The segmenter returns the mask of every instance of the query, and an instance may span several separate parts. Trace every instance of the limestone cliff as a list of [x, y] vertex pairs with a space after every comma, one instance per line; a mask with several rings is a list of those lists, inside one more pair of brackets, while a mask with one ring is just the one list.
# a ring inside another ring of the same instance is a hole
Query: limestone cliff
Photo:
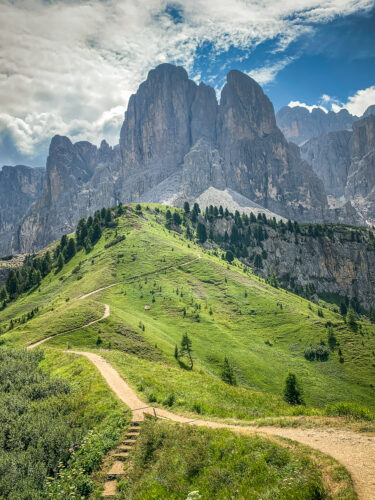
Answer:
[[41, 168], [33, 168], [21, 165], [12, 167], [8, 166], [4, 166], [0, 172], [0, 256], [12, 253], [11, 240], [20, 222], [33, 202], [41, 195], [43, 186], [43, 179], [45, 170]]
[[329, 132], [351, 129], [353, 122], [359, 118], [352, 115], [345, 109], [341, 110], [337, 113], [332, 111], [326, 112], [319, 108], [315, 108], [310, 112], [307, 108], [299, 106], [293, 107], [285, 106], [278, 111], [276, 117], [277, 123], [287, 140], [295, 143], [301, 145], [311, 138], [316, 137]]
[[28, 253], [43, 247], [55, 239], [74, 230], [77, 222], [82, 217], [87, 217], [97, 209], [106, 206], [113, 206], [118, 200], [116, 193], [116, 182], [120, 167], [120, 157], [118, 148], [112, 149], [104, 140], [99, 148], [87, 142], [80, 142], [73, 144], [67, 137], [55, 136], [51, 141], [44, 184], [43, 192], [39, 198], [30, 208], [13, 239], [13, 248], [23, 253]]
[[307, 162], [301, 159], [298, 148], [286, 141], [276, 124], [273, 106], [259, 85], [248, 76], [238, 71], [230, 71], [218, 103], [214, 90], [202, 83], [198, 85], [190, 79], [183, 68], [163, 63], [153, 70], [130, 99], [121, 131], [119, 145], [112, 149], [104, 141], [99, 148], [87, 142], [72, 143], [68, 138], [57, 136], [51, 141], [43, 192], [25, 216], [12, 240], [13, 250], [30, 253], [73, 229], [80, 217], [85, 217], [104, 206], [114, 205], [118, 202], [151, 201], [182, 205], [185, 200], [192, 202], [210, 187], [222, 190], [228, 188], [268, 210], [293, 219], [318, 222], [328, 220], [355, 223], [359, 221], [356, 212], [349, 206], [330, 211], [323, 184]]

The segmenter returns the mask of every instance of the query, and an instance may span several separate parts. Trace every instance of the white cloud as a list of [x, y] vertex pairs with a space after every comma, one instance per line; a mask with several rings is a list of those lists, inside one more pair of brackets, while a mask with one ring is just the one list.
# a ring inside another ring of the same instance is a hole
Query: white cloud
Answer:
[[265, 85], [273, 81], [279, 72], [292, 62], [295, 58], [291, 57], [287, 57], [283, 59], [272, 64], [266, 65], [262, 67], [251, 70], [248, 74], [260, 84]]
[[[166, 12], [167, 0], [148, 0], [144, 3], [137, 0], [95, 0], [76, 2], [61, 0], [50, 2], [43, 0], [0, 0], [0, 130], [7, 130], [21, 152], [32, 154], [41, 142], [55, 133], [71, 135], [74, 140], [86, 139], [98, 143], [103, 135], [114, 144], [118, 139], [119, 129], [129, 97], [151, 68], [162, 62], [168, 61], [184, 65], [192, 73], [196, 47], [205, 42], [210, 42], [214, 54], [218, 54], [233, 46], [251, 51], [258, 44], [266, 40], [279, 38], [277, 51], [282, 51], [301, 34], [311, 30], [311, 23], [329, 21], [336, 17], [368, 9], [374, 5], [373, 0], [331, 0], [327, 3], [320, 0], [265, 0], [261, 2], [244, 0], [179, 0], [183, 22], [176, 24]], [[290, 60], [284, 58], [278, 63], [255, 69], [252, 73], [262, 83], [268, 83]]]
[[336, 112], [344, 108], [348, 110], [352, 115], [361, 116], [366, 110], [369, 106], [375, 104], [375, 86], [372, 86], [362, 90], [357, 91], [354, 95], [349, 97], [346, 103], [342, 103], [341, 105], [333, 105], [332, 108]]
[[298, 101], [290, 101], [288, 105], [290, 107], [303, 107], [309, 110], [309, 112], [312, 112], [314, 108], [315, 109], [319, 109], [323, 110], [325, 113], [329, 113], [328, 112], [327, 108], [321, 105], [309, 105], [305, 103]]
[[311, 112], [314, 109], [319, 108], [327, 113], [328, 109], [338, 113], [340, 110], [345, 109], [351, 114], [357, 116], [362, 116], [368, 107], [375, 104], [375, 86], [372, 86], [365, 89], [357, 91], [353, 96], [349, 96], [346, 103], [341, 102], [337, 99], [326, 94], [323, 94], [317, 104], [311, 105], [297, 101], [292, 101], [287, 105], [290, 107], [295, 107], [297, 106], [304, 107]]

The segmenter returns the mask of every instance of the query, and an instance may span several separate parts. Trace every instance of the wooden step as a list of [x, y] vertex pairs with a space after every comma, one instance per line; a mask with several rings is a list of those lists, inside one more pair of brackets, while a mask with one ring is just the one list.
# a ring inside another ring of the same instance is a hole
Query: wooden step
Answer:
[[139, 432], [128, 432], [126, 435], [126, 439], [135, 439], [139, 436]]
[[135, 432], [139, 434], [140, 430], [140, 428], [138, 427], [130, 427], [128, 432]]
[[131, 445], [125, 445], [124, 444], [120, 445], [117, 449], [117, 451], [123, 452], [127, 452], [131, 450], [134, 447]]
[[117, 480], [115, 479], [113, 480], [109, 480], [104, 483], [104, 489], [102, 494], [102, 498], [107, 499], [112, 498], [116, 495], [117, 491]]
[[124, 461], [128, 458], [129, 454], [129, 452], [127, 451], [116, 451], [114, 454], [114, 456], [116, 460], [120, 460]]
[[137, 421], [132, 421], [131, 424], [131, 426], [135, 426], [140, 427], [141, 422]]
[[107, 478], [110, 479], [115, 479], [119, 476], [122, 476], [124, 473], [124, 462], [120, 460], [116, 460], [111, 467], [107, 474]]
[[133, 446], [136, 442], [137, 441], [133, 438], [131, 439], [125, 439], [123, 442], [124, 445], [129, 445]]

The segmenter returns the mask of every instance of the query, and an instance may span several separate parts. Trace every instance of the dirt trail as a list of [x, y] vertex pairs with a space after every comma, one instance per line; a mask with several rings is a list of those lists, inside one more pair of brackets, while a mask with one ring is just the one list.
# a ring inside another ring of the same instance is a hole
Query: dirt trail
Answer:
[[[151, 407], [141, 400], [133, 389], [123, 380], [118, 372], [102, 357], [94, 353], [77, 351], [67, 351], [65, 352], [86, 356], [97, 368], [109, 386], [118, 397], [122, 401], [132, 410], [133, 421], [140, 421], [144, 419], [144, 414], [149, 414], [176, 422], [213, 428], [225, 428], [240, 434], [252, 434], [256, 433], [279, 436], [293, 440], [330, 455], [346, 467], [352, 476], [359, 500], [375, 500], [375, 437], [370, 437], [350, 431], [331, 429], [311, 429], [289, 428], [242, 426], [237, 426], [224, 423], [207, 421], [200, 419], [192, 419], [176, 414], [164, 409]], [[105, 303], [105, 311], [102, 317], [79, 328], [58, 334], [67, 333], [89, 326], [110, 316], [110, 307]], [[124, 282], [119, 282], [98, 289], [77, 298], [83, 299], [108, 288]], [[28, 346], [28, 349], [32, 349], [51, 339], [53, 335]], [[180, 265], [185, 266], [201, 258], [200, 252], [196, 251], [197, 258]], [[177, 266], [171, 266], [165, 269], [171, 269]]]
[[124, 284], [131, 281], [164, 271], [172, 269], [176, 269], [180, 267], [186, 266], [202, 258], [198, 250], [194, 250], [197, 256], [197, 257], [193, 259], [181, 264], [177, 266], [169, 266], [159, 269], [155, 271], [152, 271], [135, 276], [127, 278], [128, 279], [122, 281], [110, 284], [92, 291], [76, 298], [77, 300], [81, 300], [107, 289], [108, 289], [117, 285]]
[[94, 320], [82, 326], [55, 334], [31, 344], [26, 348], [28, 349], [32, 349], [57, 336], [73, 332], [87, 327], [103, 320], [109, 317], [110, 315], [110, 307], [108, 304], [104, 304], [105, 308], [105, 309], [104, 313], [102, 317], [96, 320]]
[[225, 428], [241, 434], [252, 434], [257, 433], [280, 436], [294, 440], [330, 455], [346, 467], [352, 476], [359, 500], [375, 500], [375, 437], [370, 437], [350, 431], [331, 429], [309, 429], [243, 426], [238, 426], [217, 422], [212, 422], [199, 419], [194, 420], [178, 415], [166, 410], [149, 406], [139, 398], [135, 391], [124, 381], [116, 370], [102, 357], [94, 353], [75, 351], [67, 351], [67, 352], [86, 356], [98, 369], [109, 386], [115, 393], [132, 411], [134, 421], [143, 420], [145, 413], [177, 422], [213, 428]]

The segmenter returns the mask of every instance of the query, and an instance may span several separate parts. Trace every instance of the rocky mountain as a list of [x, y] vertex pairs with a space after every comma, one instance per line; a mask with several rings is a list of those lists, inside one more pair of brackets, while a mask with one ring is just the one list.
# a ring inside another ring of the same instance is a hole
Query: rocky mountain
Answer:
[[301, 155], [313, 168], [324, 184], [327, 193], [338, 199], [344, 197], [350, 163], [349, 145], [352, 134], [350, 130], [342, 130], [344, 131], [330, 132], [311, 139], [301, 146]]
[[183, 68], [163, 63], [150, 72], [147, 79], [130, 99], [121, 131], [119, 145], [112, 148], [104, 141], [99, 148], [87, 142], [72, 143], [68, 138], [57, 136], [53, 138], [50, 146], [43, 192], [23, 218], [13, 236], [11, 245], [14, 251], [29, 252], [42, 247], [54, 239], [73, 230], [79, 218], [87, 216], [97, 209], [120, 202], [150, 201], [182, 205], [185, 200], [192, 202], [210, 187], [221, 190], [229, 189], [263, 208], [287, 218], [316, 222], [328, 220], [356, 223], [360, 221], [351, 204], [330, 211], [323, 184], [307, 162], [301, 158], [298, 147], [288, 142], [277, 126], [272, 103], [253, 79], [238, 71], [230, 71], [218, 103], [214, 89], [202, 83], [198, 85], [190, 79]]
[[[274, 272], [283, 286], [311, 298], [315, 294], [332, 299], [344, 298], [355, 299], [367, 310], [373, 307], [375, 296], [375, 234], [372, 229], [362, 228], [355, 229], [338, 225], [313, 225], [315, 226], [288, 224], [276, 224], [269, 220], [265, 222], [261, 219], [253, 222], [244, 222], [230, 215], [226, 217], [211, 217], [199, 218], [207, 226], [207, 234], [214, 235], [213, 239], [224, 251], [230, 249], [242, 262], [255, 268], [258, 274], [266, 278]], [[215, 243], [207, 242], [206, 247], [215, 247]], [[257, 255], [261, 257], [256, 264], [254, 257]], [[308, 292], [304, 293], [307, 286]]]
[[100, 207], [114, 205], [120, 200], [116, 194], [116, 184], [120, 171], [121, 164], [119, 147], [112, 148], [103, 140], [99, 149], [88, 142], [80, 142], [73, 144], [67, 137], [55, 136], [51, 141], [44, 182], [43, 191], [38, 199], [30, 208], [13, 238], [13, 247], [23, 253], [29, 253], [36, 249], [40, 249], [63, 234], [70, 233], [81, 217], [87, 217]]
[[331, 132], [312, 139], [301, 147], [301, 154], [307, 160], [324, 183], [327, 193], [340, 200], [350, 200], [352, 204], [367, 222], [371, 224], [375, 224], [375, 115], [368, 113], [366, 117], [353, 123], [353, 131]]
[[284, 106], [278, 112], [276, 116], [277, 123], [287, 140], [295, 143], [301, 145], [311, 138], [316, 137], [329, 132], [351, 129], [353, 122], [359, 118], [352, 115], [345, 109], [341, 110], [337, 113], [332, 111], [326, 112], [319, 108], [315, 108], [310, 112], [307, 108], [299, 106], [294, 107]]
[[11, 240], [20, 222], [34, 201], [38, 199], [42, 192], [45, 169], [41, 168], [33, 168], [21, 165], [15, 166], [4, 166], [0, 172], [0, 255], [6, 255], [11, 253], [12, 249]]

